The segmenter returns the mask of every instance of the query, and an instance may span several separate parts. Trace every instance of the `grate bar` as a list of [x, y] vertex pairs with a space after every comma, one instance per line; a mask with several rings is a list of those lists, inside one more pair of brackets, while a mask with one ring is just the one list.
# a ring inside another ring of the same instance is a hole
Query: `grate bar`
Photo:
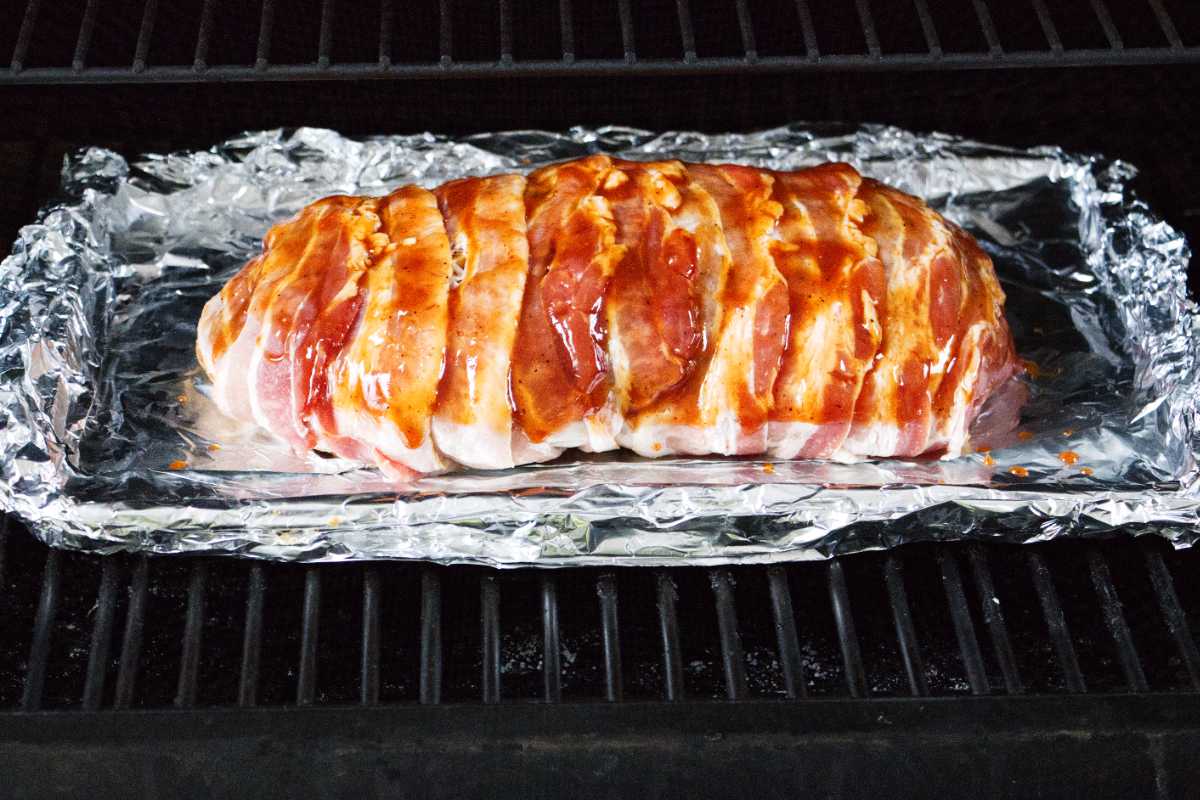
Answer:
[[985, 0], [972, 0], [975, 12], [988, 47], [989, 53], [995, 57], [1000, 57], [1003, 52], [993, 20], [989, 9]]
[[375, 566], [367, 566], [363, 572], [363, 595], [362, 646], [360, 669], [360, 702], [364, 705], [377, 705], [380, 697], [380, 624], [381, 582], [378, 570]]
[[600, 608], [605, 666], [606, 700], [613, 702], [620, 702], [623, 696], [623, 686], [621, 668], [621, 653], [618, 620], [618, 594], [615, 576], [611, 572], [600, 575], [597, 585]]
[[89, 49], [97, 15], [99, 0], [87, 0], [78, 35], [72, 59], [72, 69], [76, 72], [82, 71], [86, 63], [86, 56]]
[[927, 0], [914, 0], [915, 6], [929, 53], [935, 59], [941, 58], [943, 52], [935, 24], [928, 7]]
[[550, 575], [542, 575], [541, 587], [542, 613], [544, 646], [543, 653], [543, 697], [546, 702], [556, 703], [561, 701], [561, 650], [556, 579]]
[[500, 651], [501, 647], [500, 632], [500, 588], [495, 576], [487, 575], [481, 581], [481, 633], [483, 645], [482, 662], [482, 699], [484, 703], [491, 704], [499, 703], [501, 698]]
[[1081, 693], [1086, 691], [1086, 686], [1050, 570], [1043, 556], [1038, 551], [1029, 551], [1026, 556], [1030, 571], [1060, 668], [1069, 691]]
[[1151, 6], [1161, 29], [1170, 46], [1174, 49], [1182, 49], [1184, 45], [1176, 27], [1169, 13], [1162, 3], [1162, 0], [1148, 0]]
[[740, 633], [737, 621], [733, 588], [734, 580], [728, 569], [721, 568], [710, 571], [710, 581], [714, 594], [727, 697], [731, 700], [741, 700], [747, 693], [744, 659]]
[[938, 550], [937, 559], [941, 571], [943, 587], [945, 592], [957, 641], [972, 693], [978, 695], [986, 694], [988, 690], [988, 681], [962, 583], [957, 561], [954, 556], [943, 548]]
[[1140, 663], [1130, 630], [1122, 609], [1122, 605], [1113, 583], [1107, 562], [1097, 548], [1089, 547], [1087, 555], [1093, 585], [1103, 607], [1105, 622], [1116, 645], [1118, 660], [1129, 689], [1135, 692], [1143, 692], [1148, 691], [1147, 681]]
[[322, 0], [318, 47], [318, 56], [317, 63], [320, 68], [328, 68], [331, 63], [331, 57], [333, 34], [333, 22], [335, 13], [334, 0]]
[[663, 571], [656, 575], [657, 591], [657, 608], [663, 651], [664, 687], [666, 700], [671, 701], [683, 700], [685, 694], [677, 608], [677, 588], [669, 572]]
[[452, 54], [453, 46], [452, 11], [451, 0], [439, 0], [439, 59], [442, 66], [449, 66], [452, 62]]
[[697, 55], [689, 1], [685, 0], [676, 0], [677, 14], [685, 63], [694, 63], [697, 59]]
[[132, 67], [133, 72], [140, 73], [146, 69], [149, 49], [156, 19], [158, 0], [145, 0], [141, 24], [135, 48], [135, 55]]
[[852, 697], [863, 697], [867, 695], [865, 670], [850, 605], [843, 567], [840, 561], [833, 559], [828, 566], [828, 582], [831, 601], [849, 691]]
[[1059, 56], [1063, 55], [1064, 48], [1050, 13], [1045, 4], [1044, 0], [1031, 0], [1044, 35], [1053, 53]]
[[204, 0], [200, 20], [196, 44], [194, 52], [193, 68], [198, 71], [204, 70], [207, 66], [208, 51], [213, 21], [213, 17], [216, 0]]
[[41, 707], [53, 628], [57, 614], [60, 583], [59, 550], [49, 549], [46, 556], [39, 601], [35, 617], [33, 632], [27, 663], [25, 681], [20, 708], [25, 711], [37, 710]]
[[771, 599], [773, 618], [787, 696], [791, 698], [806, 697], [807, 691], [799, 641], [796, 629], [792, 600], [786, 572], [782, 567], [776, 565], [767, 568], [768, 585]]
[[630, 0], [618, 0], [618, 6], [622, 43], [623, 55], [625, 63], [633, 63], [637, 60], [634, 33], [633, 15]]
[[27, 53], [36, 24], [41, 0], [28, 0], [17, 38], [11, 62], [11, 68], [13, 72], [20, 72], [24, 68]]
[[174, 705], [181, 708], [191, 708], [196, 701], [199, 666], [202, 649], [203, 626], [207, 572], [207, 563], [203, 560], [196, 560], [193, 564], [190, 577], [182, 647], [181, 663]]
[[869, 55], [874, 59], [879, 59], [881, 55], [881, 49], [872, 14], [870, 10], [869, 0], [855, 0], [862, 30]]
[[244, 707], [256, 706], [259, 670], [261, 661], [262, 623], [266, 580], [263, 566], [254, 563], [250, 568], [248, 579], [248, 595], [243, 636], [242, 655], [239, 683], [238, 705]]
[[233, 65], [211, 66], [200, 74], [190, 65], [148, 66], [142, 74], [122, 67], [95, 67], [77, 73], [57, 67], [28, 68], [18, 74], [0, 69], [0, 85], [65, 85], [236, 82], [261, 82], [265, 68], [273, 78], [290, 80], [449, 79], [601, 76], [700, 75], [740, 72], [748, 74], [807, 72], [954, 70], [988, 69], [1000, 64], [1009, 69], [1045, 68], [1051, 66], [1132, 66], [1200, 63], [1200, 46], [1187, 46], [1177, 51], [1168, 48], [1078, 49], [1055, 54], [1052, 62], [1045, 51], [1005, 51], [999, 62], [986, 52], [947, 53], [936, 59], [927, 53], [896, 53], [874, 57], [867, 54], [833, 54], [812, 58], [805, 56], [761, 56], [751, 64], [742, 57], [701, 57], [689, 64], [680, 59], [644, 59], [631, 64], [616, 59], [532, 60], [503, 65], [494, 60], [449, 63], [395, 64], [382, 71], [375, 62], [336, 64], [325, 70], [314, 64], [263, 65], [262, 69]]
[[913, 621], [910, 605], [903, 576], [903, 563], [899, 555], [889, 554], [885, 560], [884, 575], [901, 654], [908, 679], [911, 693], [915, 696], [925, 696], [930, 693]]
[[559, 5], [561, 49], [563, 54], [562, 59], [567, 65], [575, 61], [575, 50], [572, 5], [571, 0], [560, 0]]
[[439, 573], [430, 567], [422, 572], [421, 589], [422, 594], [421, 603], [420, 671], [419, 686], [419, 701], [424, 704], [440, 704], [443, 663], [441, 619], [441, 579]]
[[757, 60], [757, 49], [751, 13], [746, 0], [736, 0], [736, 8], [744, 54], [747, 61], [753, 62]]
[[499, 18], [500, 58], [501, 64], [510, 65], [513, 60], [513, 42], [512, 19], [511, 0], [499, 0]]
[[380, 31], [378, 60], [380, 67], [385, 68], [391, 64], [391, 55], [393, 20], [394, 19], [392, 0], [380, 0]]
[[1103, 30], [1111, 48], [1115, 50], [1120, 50], [1124, 47], [1123, 42], [1104, 0], [1090, 0], [1094, 12]]
[[143, 555], [136, 561], [129, 589], [129, 597], [122, 642], [114, 700], [114, 706], [120, 710], [131, 706], [138, 673], [143, 642], [149, 565], [147, 557]]
[[269, 63], [269, 58], [274, 17], [274, 0], [263, 0], [260, 19], [260, 24], [256, 52], [255, 69], [259, 71], [267, 70]]
[[321, 576], [317, 567], [309, 567], [306, 572], [302, 618], [301, 645], [297, 684], [297, 706], [311, 705], [315, 701], [317, 673], [317, 654], [319, 639], [319, 625], [321, 601]]
[[988, 628], [996, 658], [1001, 670], [1006, 690], [1010, 694], [1022, 694], [1024, 689], [998, 595], [995, 589], [992, 574], [986, 553], [977, 543], [968, 547], [968, 557], [972, 570], [975, 586], [980, 599], [983, 619]]
[[811, 61], [817, 61], [820, 56], [815, 26], [807, 0], [796, 0], [797, 13], [800, 22], [805, 48], [805, 57]]
[[1160, 552], [1147, 544], [1144, 551], [1144, 556], [1152, 585], [1167, 627], [1179, 650], [1193, 689], [1200, 690], [1200, 653], [1192, 636], [1186, 615], [1177, 596], [1173, 580]]
[[90, 644], [84, 689], [81, 704], [84, 711], [97, 711], [101, 704], [106, 679], [115, 613], [118, 570], [118, 562], [112, 557], [103, 559], [100, 586], [98, 592]]
[[0, 513], [0, 590], [5, 584], [5, 573], [7, 541], [9, 535], [10, 519], [6, 514]]

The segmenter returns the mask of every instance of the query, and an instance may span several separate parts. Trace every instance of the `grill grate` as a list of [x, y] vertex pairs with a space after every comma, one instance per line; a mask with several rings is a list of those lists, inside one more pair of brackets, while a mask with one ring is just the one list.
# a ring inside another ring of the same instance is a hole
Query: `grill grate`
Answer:
[[[928, 70], [1200, 62], [1200, 20], [1189, 6], [1156, 0], [1109, 5], [1101, 0], [1049, 8], [1043, 0], [1004, 3], [972, 0], [954, 4], [857, 0], [849, 18], [833, 2], [728, 0], [728, 14], [695, 14], [688, 0], [676, 0], [674, 14], [628, 0], [607, 0], [577, 16], [569, 0], [523, 9], [506, 0], [470, 16], [457, 12], [453, 0], [428, 0], [405, 8], [405, 24], [397, 25], [393, 0], [339, 6], [332, 0], [302, 0], [278, 15], [275, 0], [263, 0], [235, 10], [216, 0], [173, 3], [169, 17], [160, 16], [158, 0], [97, 0], [43, 8], [42, 0], [27, 0], [0, 11], [0, 29], [16, 30], [15, 40], [0, 43], [0, 58], [8, 57], [9, 68], [0, 70], [0, 84], [237, 81], [273, 79], [329, 79], [656, 74], [731, 72], [923, 69]], [[1063, 43], [1059, 30], [1093, 30], [1100, 35]], [[342, 21], [353, 22], [353, 48], [338, 38], [348, 36]], [[972, 44], [959, 48], [956, 40], [973, 31]], [[588, 42], [588, 55], [577, 53], [577, 38]], [[133, 36], [117, 33], [138, 20]], [[942, 41], [946, 31], [955, 34], [956, 44]], [[357, 32], [378, 29], [378, 39]]]
[[[100, 557], [45, 549], [16, 527], [0, 539], [11, 572], [0, 575], [4, 653], [0, 658], [0, 710], [409, 703], [468, 703], [779, 698], [1053, 694], [1086, 692], [1188, 692], [1200, 688], [1200, 662], [1192, 630], [1200, 610], [1200, 590], [1173, 577], [1195, 574], [1197, 554], [1172, 554], [1160, 540], [1106, 542], [1079, 546], [923, 545], [811, 564], [676, 570], [573, 571], [561, 574], [392, 564], [295, 566], [206, 558]], [[1076, 649], [1087, 652], [1085, 677]]]

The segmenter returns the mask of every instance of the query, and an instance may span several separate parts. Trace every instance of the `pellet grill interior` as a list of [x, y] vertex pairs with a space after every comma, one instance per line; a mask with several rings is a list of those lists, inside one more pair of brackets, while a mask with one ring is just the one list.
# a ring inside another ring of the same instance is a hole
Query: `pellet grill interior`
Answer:
[[[461, 795], [738, 796], [743, 793], [860, 797], [887, 791], [903, 795], [1185, 797], [1200, 775], [1190, 745], [1200, 728], [1199, 557], [1150, 536], [1012, 547], [981, 542], [911, 546], [825, 562], [766, 567], [519, 571], [399, 564], [278, 565], [225, 558], [105, 557], [48, 550], [12, 521], [0, 535], [0, 764], [5, 796], [192, 796]], [[9, 240], [54, 195], [63, 154], [78, 145], [107, 145], [127, 154], [206, 146], [245, 129], [317, 124], [349, 134], [472, 131], [614, 123], [657, 129], [748, 130], [799, 120], [881, 122], [1017, 145], [1052, 144], [1124, 158], [1142, 169], [1136, 188], [1167, 221], [1200, 242], [1193, 99], [1200, 83], [1200, 8], [1184, 0], [987, 2], [760, 0], [583, 3], [339, 2], [94, 0], [58, 4], [32, 0], [0, 10], [0, 90], [8, 112], [0, 117], [0, 232]]]

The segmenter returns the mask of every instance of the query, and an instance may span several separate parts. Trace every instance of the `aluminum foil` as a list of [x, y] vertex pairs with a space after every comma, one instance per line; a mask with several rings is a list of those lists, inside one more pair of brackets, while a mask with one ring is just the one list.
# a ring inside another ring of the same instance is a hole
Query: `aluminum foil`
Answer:
[[[1132, 166], [1048, 147], [1021, 150], [890, 128], [798, 124], [750, 134], [652, 133], [620, 127], [497, 133], [454, 139], [429, 134], [354, 140], [317, 128], [248, 133], [204, 151], [146, 155], [131, 163], [108, 149], [83, 149], [65, 159], [61, 198], [23, 230], [0, 274], [0, 501], [51, 545], [110, 551], [225, 552], [296, 561], [399, 558], [512, 566], [764, 562], [811, 558], [920, 540], [983, 537], [1017, 542], [1122, 531], [1159, 533], [1183, 547], [1196, 541], [1199, 522], [1197, 312], [1186, 293], [1187, 243], [1128, 192]], [[463, 175], [517, 171], [599, 150], [634, 159], [671, 157], [793, 168], [837, 159], [923, 198], [973, 233], [993, 258], [1008, 296], [1007, 310], [1020, 353], [1034, 365], [1021, 429], [985, 453], [945, 462], [884, 460], [853, 465], [721, 458], [645, 460], [626, 454], [570, 454], [550, 464], [424, 478], [398, 490], [369, 469], [339, 460], [296, 456], [266, 433], [224, 418], [210, 402], [192, 350], [200, 307], [258, 248], [267, 227], [324, 194], [383, 192], [406, 181], [431, 186]]]

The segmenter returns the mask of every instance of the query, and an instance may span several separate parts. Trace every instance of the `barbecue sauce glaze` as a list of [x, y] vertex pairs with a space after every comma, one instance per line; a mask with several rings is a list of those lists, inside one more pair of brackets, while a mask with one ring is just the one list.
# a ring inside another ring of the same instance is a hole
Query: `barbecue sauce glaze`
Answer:
[[767, 452], [782, 457], [855, 459], [964, 453], [969, 425], [988, 396], [1020, 369], [1003, 315], [1003, 296], [990, 261], [972, 238], [915, 198], [863, 177], [843, 163], [784, 173], [742, 166], [620, 161], [597, 155], [519, 175], [465, 178], [432, 191], [405, 186], [383, 198], [329, 197], [269, 231], [263, 249], [211, 300], [202, 317], [197, 351], [226, 412], [252, 416], [300, 449], [319, 448], [376, 463], [398, 476], [444, 469], [456, 463], [493, 468], [552, 457], [568, 446], [600, 451], [626, 446], [646, 455]]

